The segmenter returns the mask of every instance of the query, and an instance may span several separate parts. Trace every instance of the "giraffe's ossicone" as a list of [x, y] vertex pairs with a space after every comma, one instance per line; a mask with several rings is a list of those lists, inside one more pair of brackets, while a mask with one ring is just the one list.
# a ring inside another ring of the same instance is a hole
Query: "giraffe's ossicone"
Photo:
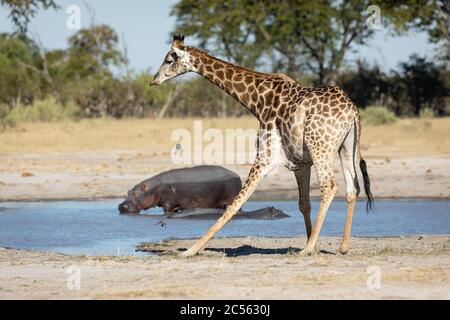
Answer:
[[[368, 208], [372, 207], [373, 198], [370, 189], [370, 184], [365, 161], [361, 157], [359, 145], [361, 130], [360, 119], [358, 109], [344, 92], [338, 86], [314, 87], [304, 87], [285, 75], [279, 74], [257, 72], [213, 57], [201, 50], [186, 46], [182, 35], [175, 35], [169, 51], [150, 85], [159, 85], [170, 79], [187, 72], [196, 72], [207, 79], [232, 96], [253, 114], [260, 121], [260, 133], [256, 159], [240, 192], [218, 220], [193, 246], [181, 255], [186, 256], [195, 255], [205, 246], [208, 240], [228, 222], [252, 194], [263, 177], [280, 163], [273, 155], [281, 152], [288, 168], [294, 171], [299, 190], [299, 207], [304, 217], [308, 241], [300, 255], [310, 254], [315, 251], [319, 233], [329, 207], [337, 191], [337, 187], [333, 168], [335, 154], [339, 154], [345, 180], [348, 207], [343, 239], [339, 251], [344, 254], [348, 252], [351, 224], [356, 200], [359, 193], [359, 187], [356, 168], [358, 163], [362, 172]], [[314, 227], [310, 217], [311, 209], [309, 193], [310, 187], [310, 174], [312, 165], [314, 165], [320, 187], [321, 195], [320, 207]], [[273, 131], [280, 135], [274, 140]]]

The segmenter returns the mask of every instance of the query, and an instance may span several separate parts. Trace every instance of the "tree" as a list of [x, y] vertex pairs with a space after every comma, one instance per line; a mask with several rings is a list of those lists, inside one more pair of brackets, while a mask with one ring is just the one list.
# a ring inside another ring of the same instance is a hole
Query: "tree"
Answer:
[[118, 37], [115, 31], [110, 27], [106, 25], [100, 25], [80, 30], [77, 33], [69, 38], [69, 43], [67, 69], [68, 75], [78, 79], [82, 79], [94, 76], [103, 75], [110, 72], [110, 67], [119, 65], [124, 59], [118, 47]]
[[370, 66], [365, 63], [358, 62], [358, 67], [356, 71], [349, 71], [341, 74], [338, 80], [339, 85], [347, 92], [358, 107], [377, 106], [384, 106], [394, 111], [397, 116], [419, 116], [424, 108], [432, 110], [435, 115], [444, 115], [448, 114], [448, 109], [446, 109], [446, 99], [448, 99], [450, 92], [449, 82], [450, 76], [450, 72], [444, 65], [429, 61], [422, 57], [416, 55], [412, 55], [407, 62], [400, 63], [398, 70], [392, 71], [388, 74], [383, 73], [377, 65]]
[[400, 68], [402, 77], [401, 82], [405, 89], [408, 99], [405, 103], [409, 103], [412, 107], [412, 111], [414, 115], [418, 116], [423, 108], [429, 108], [439, 115], [443, 115], [445, 110], [445, 103], [444, 98], [449, 96], [450, 92], [449, 88], [446, 85], [444, 77], [448, 71], [433, 63], [428, 61], [424, 58], [416, 55], [412, 55], [409, 62], [401, 63]]
[[54, 0], [0, 0], [0, 5], [5, 6], [11, 10], [9, 16], [10, 18], [21, 33], [26, 33], [28, 24], [32, 18], [36, 15], [37, 12], [41, 7], [45, 10], [52, 8], [57, 9], [59, 8]]
[[[223, 58], [234, 63], [252, 68], [257, 67], [264, 52], [266, 42], [259, 38], [257, 31], [258, 24], [265, 18], [264, 11], [260, 9], [264, 4], [254, 0], [244, 1], [198, 0], [181, 0], [172, 8], [171, 15], [177, 16], [176, 33], [191, 35], [198, 41], [199, 48], [208, 49], [212, 54]], [[230, 101], [227, 94], [220, 92], [220, 103], [222, 111], [222, 116], [226, 116], [228, 112]]]
[[427, 32], [429, 38], [432, 43], [438, 43], [442, 45], [443, 51], [443, 60], [447, 62], [450, 60], [450, 2], [447, 0], [405, 0], [400, 6], [398, 3], [390, 1], [377, 1], [387, 19], [394, 27], [395, 32], [400, 34], [413, 29], [418, 31]]
[[256, 67], [263, 51], [263, 44], [255, 36], [257, 27], [254, 22], [245, 17], [251, 15], [253, 20], [258, 16], [262, 19], [261, 10], [259, 10], [258, 1], [232, 1], [210, 0], [183, 0], [175, 4], [170, 14], [177, 17], [176, 28], [177, 33], [194, 36], [197, 41], [200, 48], [209, 49], [214, 54], [223, 57], [232, 62], [250, 67]]
[[37, 59], [35, 46], [29, 39], [25, 39], [24, 35], [12, 35], [0, 34], [0, 104], [4, 103], [12, 107], [19, 105], [21, 103], [31, 103], [35, 97], [39, 95], [41, 90], [41, 80], [38, 74], [32, 71], [28, 66], [36, 67]]
[[379, 106], [386, 105], [388, 96], [389, 84], [389, 79], [387, 75], [383, 73], [377, 65], [371, 66], [366, 62], [359, 60], [357, 63], [357, 69], [354, 71], [348, 71], [341, 74], [338, 79], [338, 84], [347, 92], [354, 103], [361, 108], [365, 108], [372, 105]]
[[194, 35], [201, 45], [238, 63], [248, 62], [247, 66], [252, 67], [263, 57], [270, 57], [274, 71], [284, 71], [296, 78], [300, 77], [302, 69], [315, 74], [320, 84], [334, 83], [347, 53], [355, 43], [363, 44], [373, 34], [373, 30], [367, 28], [365, 12], [370, 3], [368, 0], [355, 0], [343, 1], [323, 0], [313, 1], [291, 0], [258, 1], [252, 0], [229, 1], [209, 0], [196, 1], [192, 0], [182, 0], [172, 9], [172, 15], [177, 17], [176, 32], [183, 32], [188, 35]]
[[260, 26], [260, 30], [265, 36], [270, 45], [276, 49], [287, 61], [287, 66], [282, 68], [294, 76], [298, 76], [299, 71], [294, 70], [306, 70], [317, 76], [317, 83], [322, 84], [334, 84], [344, 60], [346, 54], [353, 44], [363, 44], [373, 35], [373, 30], [367, 27], [365, 12], [371, 2], [361, 0], [339, 1], [322, 0], [316, 1], [286, 0], [271, 1], [268, 7], [268, 18], [265, 24]]
[[[88, 28], [81, 29], [68, 39], [69, 47], [66, 51], [55, 51], [47, 53], [48, 59], [48, 67], [49, 73], [57, 77], [64, 85], [64, 96], [74, 99], [83, 108], [85, 113], [92, 116], [96, 116], [100, 115], [105, 116], [112, 110], [109, 104], [116, 100], [111, 98], [113, 93], [118, 93], [114, 96], [117, 97], [123, 93], [122, 89], [114, 78], [112, 68], [119, 67], [124, 60], [124, 58], [118, 47], [118, 37], [115, 31], [110, 27], [106, 25], [92, 25]], [[114, 92], [113, 88], [117, 88], [117, 92]]]

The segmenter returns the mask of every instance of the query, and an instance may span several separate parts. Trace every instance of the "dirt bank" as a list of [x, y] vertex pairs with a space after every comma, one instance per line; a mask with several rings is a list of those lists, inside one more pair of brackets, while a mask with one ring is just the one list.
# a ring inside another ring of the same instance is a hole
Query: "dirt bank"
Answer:
[[[177, 167], [171, 163], [169, 151], [159, 150], [137, 152], [116, 150], [57, 154], [37, 154], [0, 156], [0, 201], [15, 200], [83, 199], [122, 197], [133, 185], [162, 171]], [[417, 155], [385, 158], [368, 157], [367, 161], [372, 183], [373, 193], [377, 198], [432, 198], [450, 198], [450, 155]], [[272, 200], [297, 199], [297, 189], [294, 174], [283, 167], [263, 181], [253, 199], [268, 199]], [[339, 188], [338, 196], [344, 196], [345, 188], [340, 165], [336, 160], [335, 169]], [[245, 180], [250, 168], [250, 165], [226, 166], [235, 171]], [[315, 174], [312, 174], [312, 196], [320, 196]]]
[[[153, 244], [145, 244], [143, 248], [159, 251], [159, 255], [140, 257], [97, 257], [75, 256], [20, 250], [0, 249], [0, 299], [17, 298], [47, 299], [76, 298], [101, 299], [112, 298], [139, 299], [143, 298], [158, 299], [172, 298], [251, 299], [322, 299], [326, 298], [339, 299], [409, 299], [413, 298], [434, 299], [450, 299], [450, 236], [413, 236], [393, 238], [352, 238], [352, 249], [347, 256], [335, 254], [340, 238], [322, 237], [319, 244], [324, 253], [310, 257], [300, 257], [297, 253], [305, 242], [305, 238], [220, 238], [212, 240], [202, 255], [187, 259], [179, 258], [175, 253], [192, 244], [193, 240], [176, 240]], [[80, 276], [79, 291], [75, 277], [78, 271]]]
[[[0, 132], [0, 200], [87, 199], [109, 197], [121, 197], [135, 184], [162, 171], [176, 167], [171, 160], [171, 151], [177, 142], [171, 139], [173, 132], [180, 129], [187, 130], [194, 136], [194, 123], [201, 121], [202, 133], [212, 128], [221, 132], [225, 138], [228, 130], [255, 130], [259, 127], [256, 118], [242, 117], [241, 118], [199, 119], [86, 119], [78, 122], [26, 123]], [[427, 197], [450, 198], [450, 138], [450, 117], [431, 119], [403, 119], [391, 124], [375, 126], [363, 124], [361, 151], [367, 161], [374, 195], [378, 198], [405, 197]], [[294, 174], [282, 168], [276, 173], [266, 178], [259, 187], [256, 197], [277, 200], [298, 198]], [[336, 160], [335, 169], [339, 187], [338, 196], [343, 197], [345, 188], [340, 163]], [[244, 179], [250, 170], [250, 165], [226, 166], [235, 171]], [[253, 161], [247, 157], [249, 149], [245, 146], [233, 143], [233, 151], [244, 153], [249, 164]], [[312, 177], [312, 196], [319, 196], [317, 181], [313, 172]], [[200, 141], [204, 148], [212, 141]]]

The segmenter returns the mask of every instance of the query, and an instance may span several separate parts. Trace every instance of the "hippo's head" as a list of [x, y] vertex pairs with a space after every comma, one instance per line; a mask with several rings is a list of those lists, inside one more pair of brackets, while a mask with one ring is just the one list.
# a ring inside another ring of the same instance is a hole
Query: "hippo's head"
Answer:
[[150, 188], [150, 183], [145, 181], [136, 186], [128, 192], [128, 196], [118, 207], [120, 213], [125, 214], [136, 214], [143, 210], [156, 206], [158, 197], [156, 192]]

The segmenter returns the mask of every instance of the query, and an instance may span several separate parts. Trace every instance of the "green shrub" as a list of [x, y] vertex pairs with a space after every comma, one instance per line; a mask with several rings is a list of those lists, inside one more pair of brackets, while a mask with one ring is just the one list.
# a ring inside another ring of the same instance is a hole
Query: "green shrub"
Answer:
[[437, 115], [436, 114], [431, 108], [423, 108], [425, 109], [421, 109], [419, 114], [420, 118], [424, 119], [428, 119], [433, 118]]
[[384, 107], [378, 106], [373, 106], [367, 108], [363, 110], [361, 110], [360, 114], [363, 122], [366, 123], [375, 125], [379, 125], [393, 123], [397, 121], [398, 119], [394, 113]]
[[0, 130], [4, 130], [7, 127], [11, 127], [15, 125], [16, 124], [9, 116], [10, 112], [10, 108], [5, 104], [0, 104]]
[[6, 117], [8, 119], [14, 123], [33, 122], [51, 122], [64, 120], [78, 118], [81, 116], [81, 111], [79, 107], [70, 102], [65, 105], [58, 102], [53, 98], [48, 98], [50, 99], [36, 101], [31, 105], [20, 105], [12, 109]]

